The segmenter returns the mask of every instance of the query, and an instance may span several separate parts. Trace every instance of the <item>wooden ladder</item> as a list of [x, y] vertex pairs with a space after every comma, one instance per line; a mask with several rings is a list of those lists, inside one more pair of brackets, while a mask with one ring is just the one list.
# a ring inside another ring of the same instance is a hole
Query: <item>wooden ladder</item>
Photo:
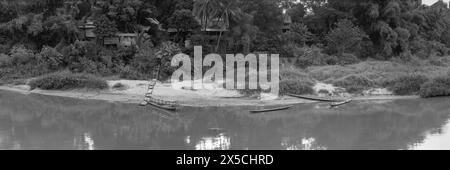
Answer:
[[155, 87], [158, 81], [157, 79], [159, 76], [159, 74], [161, 66], [159, 65], [158, 65], [154, 68], [153, 73], [153, 77], [155, 78], [151, 80], [148, 86], [146, 94], [145, 94], [143, 102], [139, 105], [143, 106], [146, 106], [151, 100], [154, 90]]

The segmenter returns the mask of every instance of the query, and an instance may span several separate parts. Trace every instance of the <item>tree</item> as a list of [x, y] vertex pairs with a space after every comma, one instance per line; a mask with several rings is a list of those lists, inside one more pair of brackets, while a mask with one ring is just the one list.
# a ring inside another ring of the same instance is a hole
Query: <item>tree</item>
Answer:
[[237, 0], [199, 0], [194, 2], [194, 14], [200, 21], [204, 30], [208, 27], [209, 23], [214, 19], [222, 22], [223, 26], [221, 30], [220, 29], [220, 34], [217, 41], [217, 45], [215, 51], [217, 52], [220, 45], [221, 40], [224, 29], [228, 29], [230, 24], [230, 19], [239, 19], [243, 14], [242, 10], [238, 6]]
[[297, 44], [301, 46], [305, 46], [307, 42], [312, 42], [314, 39], [314, 35], [310, 32], [308, 27], [305, 25], [301, 23], [295, 23], [290, 26], [291, 27], [290, 31], [287, 32], [282, 35], [283, 39], [289, 43], [293, 43]]
[[341, 55], [345, 53], [346, 52], [354, 52], [352, 51], [348, 51], [355, 48], [359, 48], [359, 46], [363, 40], [363, 39], [368, 37], [362, 30], [355, 26], [354, 26], [352, 22], [348, 20], [341, 20], [336, 24], [336, 28], [331, 31], [326, 37], [328, 48], [333, 51], [339, 55]]
[[103, 15], [101, 15], [101, 16], [97, 18], [95, 23], [96, 27], [95, 31], [94, 31], [96, 35], [99, 39], [104, 40], [105, 37], [109, 37], [115, 35], [118, 31], [117, 27], [115, 22], [111, 21], [107, 16]]
[[281, 33], [283, 22], [283, 18], [282, 14], [283, 14], [282, 8], [279, 7], [279, 0], [246, 0], [240, 2], [240, 6], [244, 12], [253, 16], [253, 21], [254, 25], [258, 27], [258, 28], [264, 36], [277, 35]]
[[304, 5], [300, 3], [297, 3], [290, 7], [287, 12], [290, 17], [291, 17], [293, 22], [298, 22], [296, 23], [303, 22], [303, 19], [306, 14], [306, 9]]
[[143, 22], [147, 22], [144, 19], [152, 15], [154, 11], [154, 7], [151, 3], [147, 2], [143, 2], [142, 0], [122, 0], [118, 1], [104, 0], [94, 0], [94, 6], [98, 15], [105, 15], [117, 24], [118, 30], [122, 32], [135, 32], [139, 31], [138, 26], [140, 24]]
[[195, 29], [199, 28], [199, 24], [198, 23], [195, 19], [192, 14], [192, 11], [187, 9], [183, 9], [181, 10], [177, 10], [173, 13], [171, 18], [168, 19], [168, 26], [169, 28], [173, 28], [177, 30], [177, 38], [175, 39], [179, 40], [180, 38], [180, 34], [185, 33], [189, 31], [195, 30]]
[[[48, 34], [50, 34], [49, 37], [52, 37], [54, 41], [56, 39], [60, 45], [65, 45], [70, 44], [74, 42], [78, 39], [78, 36], [80, 33], [74, 19], [71, 15], [57, 14], [59, 15], [51, 16], [46, 20], [45, 20], [43, 24], [45, 29]], [[49, 40], [45, 42], [51, 42], [52, 39], [49, 39]], [[46, 44], [49, 45], [55, 45], [53, 44]], [[59, 37], [57, 38], [54, 37]]]

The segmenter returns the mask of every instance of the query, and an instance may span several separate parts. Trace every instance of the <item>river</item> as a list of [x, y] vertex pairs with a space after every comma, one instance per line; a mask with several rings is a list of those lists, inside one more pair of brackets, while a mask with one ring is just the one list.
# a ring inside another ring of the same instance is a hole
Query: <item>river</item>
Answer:
[[420, 99], [376, 101], [357, 101], [335, 109], [328, 109], [326, 104], [300, 104], [289, 110], [262, 114], [250, 114], [248, 110], [257, 109], [253, 107], [199, 108], [182, 107], [178, 112], [169, 112], [150, 107], [142, 107], [131, 104], [115, 103], [91, 100], [82, 100], [60, 97], [53, 97], [35, 94], [27, 95], [4, 91], [0, 91], [0, 149], [16, 150], [25, 149], [50, 149], [54, 150], [65, 149], [76, 150], [115, 149], [174, 150], [172, 149], [189, 150], [323, 150], [386, 149], [395, 150], [450, 149], [450, 98]]

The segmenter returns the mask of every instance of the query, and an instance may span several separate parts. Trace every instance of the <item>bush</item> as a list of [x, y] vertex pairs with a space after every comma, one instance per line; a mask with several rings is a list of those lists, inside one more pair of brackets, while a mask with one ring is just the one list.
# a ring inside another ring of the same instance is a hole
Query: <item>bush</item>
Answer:
[[330, 65], [334, 65], [338, 63], [338, 59], [337, 57], [328, 55], [322, 52], [322, 49], [312, 46], [314, 47], [308, 47], [293, 49], [291, 49], [293, 54], [292, 55], [296, 57], [297, 61], [295, 62], [296, 66], [303, 68], [306, 68], [310, 66]]
[[419, 57], [419, 58], [424, 59], [435, 56], [444, 56], [448, 54], [449, 54], [450, 49], [445, 46], [447, 45], [440, 43], [442, 42], [432, 41], [421, 40], [419, 41], [414, 41], [411, 49], [413, 50], [413, 54], [414, 54]]
[[337, 60], [340, 65], [348, 65], [355, 64], [359, 62], [360, 62], [359, 58], [352, 54], [345, 53], [340, 56], [339, 56]]
[[424, 98], [434, 97], [445, 96], [449, 96], [450, 94], [450, 77], [448, 76], [444, 76], [442, 77], [438, 77], [429, 82], [426, 83], [421, 86], [419, 95]]
[[30, 62], [34, 59], [34, 55], [33, 53], [22, 46], [15, 46], [17, 47], [13, 47], [13, 48], [11, 51], [11, 56], [12, 64], [15, 65], [26, 64]]
[[137, 80], [144, 80], [149, 79], [149, 76], [147, 76], [137, 71], [131, 67], [129, 66], [125, 66], [127, 67], [122, 67], [120, 68], [119, 77], [124, 79]]
[[290, 26], [290, 30], [285, 33], [282, 34], [281, 37], [285, 42], [283, 43], [292, 43], [297, 44], [301, 46], [304, 46], [306, 43], [311, 42], [315, 39], [314, 34], [312, 34], [309, 30], [307, 26], [302, 23], [295, 23]]
[[432, 57], [428, 59], [428, 64], [432, 66], [446, 67], [450, 66], [450, 57], [448, 56], [446, 57]]
[[114, 89], [121, 90], [125, 90], [126, 89], [126, 85], [125, 85], [121, 83], [118, 83], [114, 84], [112, 88]]
[[[143, 77], [142, 75], [148, 75], [153, 76], [153, 72], [158, 70], [153, 69], [159, 64], [158, 61], [159, 59], [161, 62], [161, 67], [160, 76], [161, 80], [169, 78], [175, 70], [175, 68], [171, 67], [171, 61], [174, 56], [182, 52], [180, 47], [176, 44], [172, 42], [164, 42], [157, 48], [148, 47], [146, 48], [141, 48], [139, 52], [135, 56], [131, 63], [132, 69], [128, 69], [124, 70], [124, 77], [130, 75], [134, 78]], [[151, 78], [156, 78], [155, 76]]]
[[283, 66], [280, 71], [280, 79], [283, 80], [299, 80], [307, 83], [313, 85], [315, 82], [316, 81], [307, 74], [307, 73], [300, 69], [290, 66]]
[[402, 64], [385, 61], [367, 61], [356, 64], [344, 66], [339, 65], [327, 66], [316, 66], [308, 68], [307, 71], [311, 77], [320, 81], [331, 83], [335, 82], [340, 79], [341, 79], [350, 75], [359, 75], [363, 76], [371, 81], [375, 85], [379, 85], [387, 78], [407, 74], [414, 71], [417, 67], [413, 67]]
[[336, 28], [335, 28], [328, 33], [325, 38], [328, 46], [329, 51], [335, 54], [342, 54], [346, 52], [354, 52], [359, 51], [361, 43], [362, 43], [363, 39], [368, 37], [365, 32], [358, 27], [353, 24], [350, 20], [339, 20], [336, 24]]
[[139, 72], [151, 75], [153, 71], [153, 68], [157, 66], [158, 63], [157, 62], [156, 50], [152, 48], [148, 48], [144, 49], [141, 49], [135, 56], [131, 64], [134, 69]]
[[76, 72], [80, 72], [92, 74], [108, 75], [111, 74], [111, 70], [107, 67], [107, 65], [102, 62], [98, 62], [90, 60], [87, 58], [81, 58], [80, 57], [79, 62], [75, 62], [69, 67], [72, 71]]
[[12, 65], [11, 64], [11, 60], [9, 56], [4, 54], [0, 54], [0, 67], [4, 67]]
[[168, 41], [169, 42], [164, 42], [158, 47], [158, 51], [156, 55], [160, 55], [162, 57], [161, 60], [162, 65], [161, 66], [160, 78], [163, 80], [169, 78], [176, 69], [175, 67], [171, 67], [171, 63], [173, 56], [174, 56], [182, 52], [181, 48], [175, 43]]
[[367, 87], [358, 85], [350, 85], [352, 86], [348, 86], [347, 85], [346, 90], [348, 93], [356, 94], [361, 93], [365, 90], [367, 89]]
[[357, 75], [352, 75], [346, 76], [333, 82], [334, 85], [340, 87], [345, 88], [348, 92], [352, 93], [353, 92], [360, 92], [365, 89], [373, 87], [375, 85], [373, 81], [372, 81], [364, 75], [356, 74]]
[[422, 85], [429, 81], [429, 80], [426, 76], [422, 75], [414, 74], [410, 74], [412, 75], [404, 75], [384, 82], [384, 87], [386, 87], [390, 90], [393, 91], [394, 94], [399, 95], [411, 95], [416, 93], [420, 91]]
[[0, 44], [0, 53], [8, 53], [10, 49], [9, 48], [7, 45], [4, 45]]
[[33, 79], [29, 84], [32, 90], [38, 88], [46, 90], [55, 90], [76, 89], [80, 88], [97, 89], [105, 89], [109, 87], [106, 81], [93, 75], [87, 74], [75, 74], [68, 72], [60, 72]]
[[54, 48], [49, 47], [45, 46], [37, 56], [38, 63], [44, 65], [50, 70], [56, 70], [62, 67], [63, 61], [63, 55], [60, 53]]
[[298, 80], [288, 79], [290, 80], [281, 80], [280, 85], [280, 94], [283, 95], [291, 93], [292, 94], [304, 95], [305, 94], [314, 94], [314, 90], [311, 84], [310, 83]]

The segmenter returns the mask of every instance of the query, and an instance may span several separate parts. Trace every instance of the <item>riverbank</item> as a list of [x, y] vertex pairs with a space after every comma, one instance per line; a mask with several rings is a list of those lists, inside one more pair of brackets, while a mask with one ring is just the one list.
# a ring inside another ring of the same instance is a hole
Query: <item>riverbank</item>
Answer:
[[[213, 90], [194, 90], [182, 88], [178, 89], [172, 87], [171, 84], [165, 83], [158, 83], [155, 87], [154, 97], [161, 99], [177, 101], [181, 106], [202, 107], [210, 107], [214, 106], [218, 107], [229, 106], [266, 106], [287, 105], [307, 103], [314, 103], [314, 101], [300, 99], [287, 96], [275, 97], [268, 94], [261, 94], [259, 98], [246, 97], [238, 92], [233, 90], [229, 90], [217, 88]], [[147, 89], [148, 81], [120, 80], [108, 81], [109, 88], [117, 84], [121, 84], [122, 88], [111, 88], [103, 90], [78, 89], [72, 90], [44, 90], [38, 89], [30, 90], [29, 85], [6, 85], [0, 86], [0, 90], [11, 91], [24, 94], [36, 94], [65, 97], [90, 100], [101, 100], [113, 102], [117, 102], [137, 104], [141, 102]], [[407, 99], [412, 99], [419, 98], [419, 96], [400, 96], [390, 95], [381, 89], [374, 89], [364, 96], [346, 96], [355, 100], [384, 100]], [[324, 84], [317, 84], [315, 87], [316, 90], [327, 88], [332, 91], [334, 87]]]

